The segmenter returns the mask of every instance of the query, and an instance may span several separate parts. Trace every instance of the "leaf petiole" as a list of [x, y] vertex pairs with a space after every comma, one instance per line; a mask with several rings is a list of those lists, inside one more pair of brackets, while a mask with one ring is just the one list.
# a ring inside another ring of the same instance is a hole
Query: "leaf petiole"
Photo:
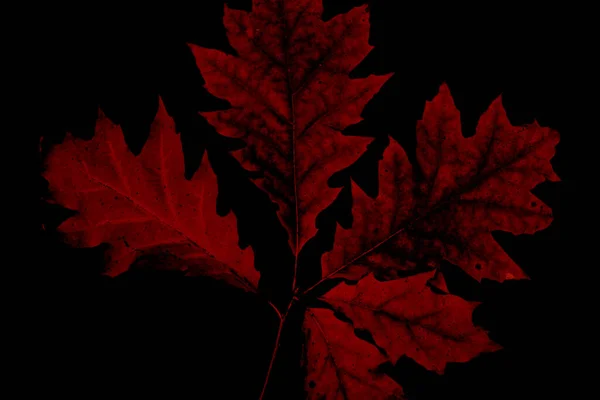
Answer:
[[291, 308], [294, 303], [294, 299], [292, 299], [289, 304], [283, 316], [271, 302], [269, 303], [275, 310], [280, 320], [273, 349], [272, 355], [270, 360], [268, 369], [260, 396], [258, 400], [263, 400], [269, 380], [277, 354], [280, 344], [281, 334], [287, 317]]

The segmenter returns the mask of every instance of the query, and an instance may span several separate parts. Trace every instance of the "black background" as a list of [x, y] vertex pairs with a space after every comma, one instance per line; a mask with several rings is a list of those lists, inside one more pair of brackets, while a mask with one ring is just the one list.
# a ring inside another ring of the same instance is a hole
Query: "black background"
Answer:
[[[573, 391], [566, 356], [570, 353], [567, 267], [580, 268], [567, 257], [570, 237], [564, 213], [571, 201], [568, 149], [576, 140], [573, 119], [572, 74], [569, 28], [561, 22], [569, 16], [545, 9], [433, 9], [387, 1], [371, 1], [371, 44], [376, 47], [352, 75], [396, 73], [365, 109], [363, 122], [347, 131], [381, 137], [391, 135], [409, 152], [415, 148], [415, 123], [442, 82], [447, 82], [461, 114], [465, 136], [473, 133], [478, 117], [500, 93], [513, 126], [536, 121], [559, 131], [562, 139], [552, 162], [563, 183], [544, 183], [533, 191], [554, 210], [555, 220], [548, 229], [530, 236], [495, 235], [505, 249], [530, 277], [531, 281], [477, 284], [450, 266], [446, 266], [451, 291], [467, 299], [483, 301], [473, 317], [504, 349], [463, 364], [450, 365], [443, 377], [427, 371], [405, 358], [388, 372], [401, 383], [410, 399], [462, 398], [475, 399], [536, 398]], [[271, 309], [260, 300], [207, 279], [186, 279], [172, 274], [128, 273], [114, 279], [101, 277], [102, 249], [69, 249], [51, 230], [68, 213], [40, 202], [38, 215], [39, 239], [34, 258], [39, 306], [35, 327], [39, 330], [31, 369], [40, 388], [51, 393], [156, 395], [170, 397], [258, 399], [271, 352], [277, 324]], [[272, 288], [289, 279], [289, 252], [282, 249], [281, 228], [266, 232], [275, 222], [274, 212], [262, 194], [255, 191], [221, 153], [230, 143], [219, 140], [213, 129], [195, 113], [229, 106], [207, 93], [186, 42], [231, 52], [222, 23], [223, 1], [210, 1], [185, 9], [140, 9], [133, 13], [114, 7], [62, 15], [48, 33], [53, 35], [44, 58], [51, 86], [43, 100], [46, 114], [44, 125], [45, 148], [60, 139], [67, 130], [80, 137], [92, 137], [98, 107], [122, 127], [131, 151], [140, 152], [161, 96], [182, 137], [188, 175], [194, 172], [206, 146], [224, 177], [222, 209], [231, 209], [246, 222], [239, 235], [261, 255], [262, 287], [277, 300], [283, 295]], [[291, 356], [288, 364], [282, 363], [269, 391], [273, 398], [304, 398], [298, 359]], [[326, 20], [365, 1], [324, 1]], [[229, 7], [250, 9], [250, 1], [228, 1]], [[38, 198], [45, 193], [45, 182], [39, 177], [36, 184]], [[368, 171], [355, 177], [369, 188]], [[324, 217], [321, 226], [323, 232], [332, 221]]]

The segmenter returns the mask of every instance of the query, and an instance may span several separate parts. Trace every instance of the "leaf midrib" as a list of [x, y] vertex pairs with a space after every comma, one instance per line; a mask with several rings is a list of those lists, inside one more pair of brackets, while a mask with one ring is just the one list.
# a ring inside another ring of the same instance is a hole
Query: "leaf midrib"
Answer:
[[[526, 148], [526, 150], [518, 153], [512, 158], [501, 165], [482, 175], [475, 175], [472, 181], [466, 184], [455, 192], [448, 194], [445, 200], [442, 200], [422, 214], [410, 218], [404, 221], [396, 231], [387, 237], [359, 255], [324, 277], [311, 287], [304, 291], [304, 294], [308, 293], [325, 281], [331, 278], [386, 243], [394, 237], [404, 231], [418, 221], [429, 217], [441, 208], [450, 204], [461, 195], [475, 188], [485, 180], [522, 159], [530, 155], [548, 140], [548, 136], [543, 136], [541, 139]], [[531, 126], [529, 125], [516, 133], [528, 130]]]
[[83, 167], [82, 173], [83, 172], [93, 181], [105, 188], [114, 192], [120, 195], [131, 202], [134, 206], [144, 213], [150, 216], [160, 223], [169, 228], [177, 234], [182, 237], [209, 257], [213, 258], [216, 257], [206, 249], [198, 244], [197, 242], [184, 232], [155, 213], [143, 204], [139, 202], [132, 196], [103, 181], [103, 180], [97, 177], [92, 174], [84, 161], [80, 159], [80, 162]]

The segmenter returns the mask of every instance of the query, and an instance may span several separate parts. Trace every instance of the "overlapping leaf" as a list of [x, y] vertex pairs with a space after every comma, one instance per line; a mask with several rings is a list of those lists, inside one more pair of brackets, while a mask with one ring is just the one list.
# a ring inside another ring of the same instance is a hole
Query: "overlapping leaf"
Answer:
[[[472, 313], [477, 304], [468, 302], [454, 295], [436, 293], [427, 284], [435, 272], [428, 272], [398, 280], [379, 282], [371, 274], [354, 286], [344, 284], [333, 289], [320, 298], [350, 320], [352, 324], [336, 319], [329, 310], [309, 308], [306, 313], [304, 329], [307, 335], [307, 349], [308, 367], [307, 388], [312, 398], [339, 399], [354, 399], [369, 398], [396, 399], [403, 398], [401, 388], [391, 382], [376, 369], [385, 361], [395, 362], [402, 356], [410, 357], [426, 368], [442, 374], [448, 362], [465, 362], [482, 353], [496, 350], [500, 347], [493, 343], [482, 329], [473, 325]], [[354, 329], [366, 330], [371, 333], [377, 347], [352, 335]]]
[[472, 313], [477, 304], [468, 302], [456, 296], [437, 294], [426, 284], [433, 276], [434, 272], [427, 272], [407, 278], [382, 282], [377, 281], [371, 274], [354, 286], [343, 284], [335, 288], [321, 298], [328, 303], [336, 310], [350, 318], [356, 328], [371, 332], [376, 343], [384, 349], [394, 363], [404, 354], [427, 368], [441, 373], [448, 362], [466, 362], [481, 353], [498, 349], [497, 345], [493, 344], [482, 329], [474, 326], [472, 322]]

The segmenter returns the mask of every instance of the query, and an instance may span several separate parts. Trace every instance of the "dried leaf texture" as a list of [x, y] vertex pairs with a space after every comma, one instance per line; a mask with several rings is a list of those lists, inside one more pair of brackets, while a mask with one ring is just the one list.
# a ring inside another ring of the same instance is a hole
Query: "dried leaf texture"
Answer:
[[146, 256], [160, 256], [160, 268], [182, 270], [189, 275], [206, 275], [218, 278], [249, 291], [256, 291], [259, 273], [253, 267], [252, 249], [240, 250], [237, 244], [236, 220], [232, 214], [221, 218], [216, 212], [217, 181], [206, 157], [192, 180], [185, 180], [183, 154], [172, 119], [168, 116], [161, 102], [146, 145], [140, 155], [136, 157], [128, 150], [120, 128], [100, 113], [94, 138], [89, 141], [78, 139], [69, 134], [62, 143], [53, 148], [46, 159], [44, 176], [48, 181], [53, 201], [78, 213], [58, 226], [67, 242], [76, 247], [93, 247], [105, 243], [111, 245], [107, 252], [107, 275], [115, 276], [129, 269], [136, 259]]
[[525, 126], [512, 126], [498, 97], [480, 118], [474, 137], [465, 138], [461, 132], [460, 115], [454, 104], [448, 87], [444, 84], [435, 98], [426, 104], [423, 119], [417, 123], [417, 166], [412, 166], [402, 148], [393, 139], [380, 163], [380, 189], [377, 199], [368, 198], [356, 185], [352, 187], [354, 224], [351, 230], [339, 230], [333, 251], [324, 256], [324, 275], [357, 279], [374, 269], [381, 276], [394, 277], [400, 274], [438, 267], [441, 259], [457, 265], [475, 279], [490, 279], [498, 281], [528, 278], [491, 235], [493, 231], [503, 231], [515, 234], [532, 234], [547, 227], [552, 222], [552, 211], [530, 191], [543, 180], [558, 181], [550, 162], [559, 139], [558, 132], [535, 123]]
[[361, 79], [349, 79], [349, 73], [372, 49], [368, 43], [369, 27], [366, 6], [356, 8], [327, 22], [321, 20], [322, 4], [317, 0], [254, 0], [251, 13], [225, 8], [224, 22], [231, 45], [237, 51], [237, 56], [191, 45], [208, 90], [215, 96], [228, 100], [232, 106], [231, 110], [202, 113], [222, 135], [244, 139], [248, 145], [240, 154], [240, 160], [245, 167], [265, 173], [258, 183], [280, 207], [279, 215], [290, 236], [290, 244], [296, 254], [315, 232], [315, 216], [332, 202], [339, 190], [328, 187], [327, 180], [333, 173], [350, 165], [363, 153], [370, 138], [342, 136], [342, 129], [361, 120], [360, 114], [367, 103], [391, 75], [369, 77]]

